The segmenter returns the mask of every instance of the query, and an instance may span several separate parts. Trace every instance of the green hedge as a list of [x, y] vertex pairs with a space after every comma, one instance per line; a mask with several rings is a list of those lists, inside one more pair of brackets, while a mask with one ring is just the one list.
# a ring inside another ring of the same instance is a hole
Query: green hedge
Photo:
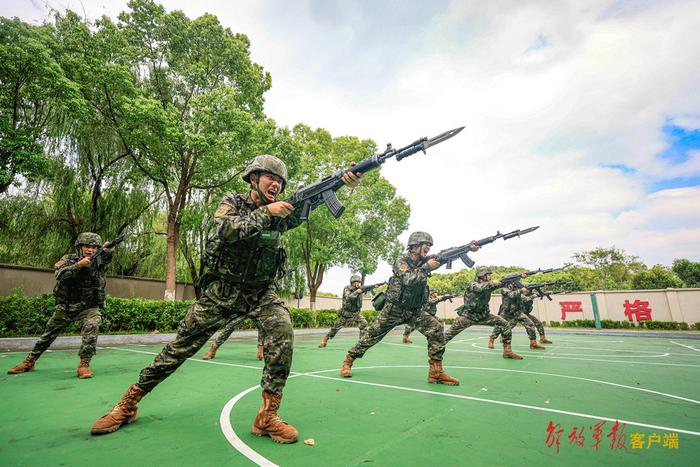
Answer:
[[[101, 333], [133, 333], [158, 331], [163, 332], [173, 332], [193, 301], [173, 301], [153, 300], [136, 298], [132, 299], [117, 298], [108, 296], [106, 301], [101, 328]], [[30, 336], [41, 335], [48, 320], [53, 313], [55, 305], [53, 295], [44, 295], [27, 297], [20, 295], [0, 296], [0, 337]], [[310, 309], [289, 308], [294, 328], [330, 327], [337, 317], [337, 310], [317, 310], [316, 318]], [[364, 317], [371, 323], [379, 313], [372, 310], [363, 312]], [[253, 323], [247, 320], [240, 325], [242, 329], [254, 329]], [[77, 323], [66, 329], [66, 333], [73, 333], [79, 328]]]

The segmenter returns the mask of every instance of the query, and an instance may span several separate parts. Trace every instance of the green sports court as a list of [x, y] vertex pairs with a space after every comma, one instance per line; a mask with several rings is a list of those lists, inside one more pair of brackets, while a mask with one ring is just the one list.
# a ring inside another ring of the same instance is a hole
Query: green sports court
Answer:
[[[658, 337], [558, 333], [548, 335], [555, 342], [544, 351], [529, 351], [525, 334], [519, 328], [514, 334], [513, 349], [525, 357], [523, 361], [503, 360], [500, 350], [485, 347], [489, 329], [476, 327], [463, 332], [448, 345], [443, 364], [450, 375], [461, 379], [461, 386], [452, 387], [427, 384], [426, 339], [414, 332], [412, 345], [401, 344], [401, 333], [393, 332], [354, 363], [352, 379], [341, 378], [338, 371], [346, 350], [356, 342], [356, 333], [339, 334], [325, 349], [316, 348], [321, 335], [297, 335], [291, 377], [287, 383], [281, 415], [300, 430], [300, 442], [284, 446], [250, 434], [250, 426], [260, 402], [261, 362], [255, 360], [255, 335], [232, 339], [220, 348], [215, 360], [201, 361], [202, 350], [139, 403], [139, 420], [111, 435], [94, 437], [88, 433], [93, 421], [108, 411], [130, 383], [135, 381], [139, 370], [150, 362], [162, 345], [128, 345], [100, 348], [92, 366], [96, 378], [79, 381], [75, 376], [76, 350], [54, 350], [41, 357], [34, 372], [2, 376], [0, 465], [98, 465], [102, 467], [133, 465], [269, 465], [298, 466], [321, 465], [588, 465], [592, 464], [694, 466], [700, 447], [700, 341], [671, 333]], [[23, 359], [25, 352], [0, 353], [5, 368]]]

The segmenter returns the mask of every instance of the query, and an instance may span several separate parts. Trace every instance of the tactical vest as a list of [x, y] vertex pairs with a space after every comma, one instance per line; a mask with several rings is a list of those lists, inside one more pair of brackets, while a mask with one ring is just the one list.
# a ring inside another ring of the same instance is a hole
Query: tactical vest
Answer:
[[[357, 295], [359, 296], [353, 298], [349, 296], [347, 299], [343, 299], [341, 312], [345, 315], [352, 315], [357, 313], [361, 310], [362, 304], [362, 295]], [[345, 291], [349, 289], [349, 293], [355, 291], [355, 288], [350, 286], [346, 286], [344, 292], [345, 297]]]
[[522, 312], [526, 314], [530, 314], [532, 312], [534, 303], [532, 297], [527, 296], [522, 298]]
[[284, 248], [280, 246], [280, 232], [273, 230], [262, 230], [253, 237], [235, 242], [226, 242], [220, 239], [217, 234], [212, 235], [207, 241], [205, 249], [204, 261], [206, 266], [214, 274], [233, 284], [245, 284], [249, 286], [259, 286], [268, 285], [274, 281], [286, 262], [286, 254]]
[[393, 305], [406, 309], [418, 309], [422, 307], [428, 298], [429, 292], [426, 279], [410, 286], [405, 286], [399, 276], [394, 275], [389, 279], [386, 294], [386, 300]]
[[[58, 280], [54, 288], [54, 293], [56, 304], [65, 305], [81, 304], [86, 307], [103, 307], [105, 299], [105, 291], [104, 293], [105, 281], [102, 271], [94, 271], [89, 266], [78, 270], [70, 279]], [[79, 261], [79, 256], [76, 254], [71, 254], [63, 267], [73, 265]]]

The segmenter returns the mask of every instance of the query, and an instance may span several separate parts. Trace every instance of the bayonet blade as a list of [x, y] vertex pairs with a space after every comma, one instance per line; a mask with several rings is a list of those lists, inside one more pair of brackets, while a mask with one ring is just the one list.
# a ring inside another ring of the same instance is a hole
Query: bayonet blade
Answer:
[[519, 231], [519, 235], [523, 235], [534, 231], [538, 229], [539, 229], [540, 226], [535, 226], [525, 229]]
[[456, 135], [466, 127], [460, 127], [445, 132], [427, 140], [424, 144], [424, 149], [438, 144]]

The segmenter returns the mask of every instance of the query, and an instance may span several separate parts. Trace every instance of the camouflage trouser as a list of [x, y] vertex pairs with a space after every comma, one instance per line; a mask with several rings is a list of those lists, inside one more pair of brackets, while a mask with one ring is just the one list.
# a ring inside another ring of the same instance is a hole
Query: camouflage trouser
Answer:
[[544, 328], [542, 323], [538, 318], [531, 314], [527, 314], [525, 315], [529, 318], [536, 328], [538, 333], [539, 333], [540, 337], [543, 337], [545, 334]]
[[[511, 330], [519, 323], [525, 327], [527, 333], [530, 340], [536, 339], [535, 327], [533, 323], [527, 315], [521, 312], [518, 316], [511, 318], [504, 317], [508, 323]], [[501, 332], [494, 328], [494, 329], [490, 336], [490, 340], [495, 340]]]
[[356, 345], [347, 353], [354, 358], [361, 358], [367, 350], [382, 340], [385, 335], [398, 325], [405, 324], [413, 326], [427, 338], [428, 344], [428, 352], [430, 359], [441, 361], [445, 350], [444, 329], [442, 323], [435, 317], [421, 310], [403, 310], [391, 304], [387, 303], [377, 318], [366, 330]]
[[445, 334], [445, 344], [465, 329], [475, 324], [494, 326], [496, 331], [503, 336], [504, 345], [511, 343], [512, 332], [508, 322], [499, 316], [489, 314], [485, 319], [472, 319], [466, 314], [464, 314], [459, 316]]
[[246, 316], [255, 323], [263, 337], [264, 359], [265, 364], [261, 381], [262, 389], [281, 395], [291, 368], [294, 336], [289, 312], [270, 287], [257, 291], [242, 291], [217, 279], [208, 285], [201, 298], [190, 307], [184, 319], [179, 325], [175, 340], [167, 344], [151, 365], [142, 370], [137, 384], [144, 390], [149, 392], [170, 375], [188, 358], [194, 355], [220, 327], [222, 320], [230, 320], [235, 317]]
[[[219, 334], [214, 343], [217, 347], [221, 347], [229, 338], [233, 331], [247, 318], [244, 316], [238, 316], [228, 321], [221, 329]], [[257, 344], [262, 346], [262, 335], [259, 329], [258, 332]]]
[[327, 339], [333, 339], [339, 330], [343, 327], [352, 327], [356, 325], [359, 327], [361, 338], [365, 333], [368, 326], [366, 319], [362, 315], [360, 311], [357, 314], [347, 315], [340, 314], [327, 334]]
[[78, 353], [81, 358], [92, 358], [96, 353], [96, 344], [100, 325], [102, 318], [100, 309], [96, 307], [81, 309], [68, 309], [64, 306], [60, 305], [56, 305], [56, 309], [54, 313], [47, 323], [45, 330], [31, 352], [32, 355], [38, 358], [51, 344], [68, 325], [77, 321], [82, 321], [81, 333], [82, 335], [82, 343]]
[[[409, 336], [416, 328], [416, 326], [412, 325], [406, 325], [404, 329], [404, 331], [403, 335], [405, 336]], [[430, 316], [434, 316], [436, 315], [432, 315]]]

